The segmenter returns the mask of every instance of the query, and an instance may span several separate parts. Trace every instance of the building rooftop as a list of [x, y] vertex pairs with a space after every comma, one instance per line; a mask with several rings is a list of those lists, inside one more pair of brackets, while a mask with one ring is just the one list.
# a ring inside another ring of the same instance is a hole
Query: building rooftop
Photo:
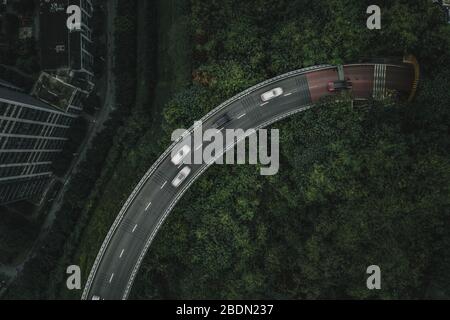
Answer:
[[[80, 0], [41, 0], [39, 9], [40, 19], [40, 44], [42, 60], [42, 66], [44, 70], [56, 70], [62, 68], [77, 70], [88, 66], [83, 66], [81, 59], [82, 52], [81, 52], [83, 33], [80, 29], [71, 31], [66, 26], [68, 16], [66, 12], [67, 7], [73, 4], [80, 5]], [[88, 40], [83, 46], [86, 50], [90, 51]], [[88, 21], [83, 21], [83, 24], [88, 23]]]
[[66, 15], [67, 1], [65, 0], [52, 0], [50, 1], [40, 1], [40, 30], [41, 34], [40, 39], [40, 44], [42, 55], [42, 65], [44, 69], [57, 69], [63, 67], [69, 67], [70, 54], [69, 31], [66, 27], [67, 13]]
[[43, 72], [40, 76], [33, 89], [32, 95], [38, 99], [60, 110], [66, 113], [73, 100], [78, 89], [75, 87], [55, 77]]
[[9, 88], [14, 90], [23, 92], [23, 89], [18, 87], [14, 85], [9, 82], [2, 79], [0, 79], [0, 88], [1, 86], [4, 87]]
[[3, 99], [23, 104], [36, 106], [39, 107], [46, 109], [53, 109], [54, 111], [54, 108], [47, 104], [25, 93], [20, 92], [12, 89], [0, 86], [0, 100]]

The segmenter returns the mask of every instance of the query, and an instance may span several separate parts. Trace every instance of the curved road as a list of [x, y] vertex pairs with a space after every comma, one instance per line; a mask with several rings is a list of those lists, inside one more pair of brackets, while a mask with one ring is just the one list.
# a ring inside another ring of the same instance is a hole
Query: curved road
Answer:
[[[190, 185], [208, 168], [210, 164], [190, 165], [192, 172], [178, 188], [172, 187], [171, 182], [182, 168], [174, 165], [171, 161], [171, 151], [186, 137], [182, 137], [167, 149], [144, 176], [128, 199], [114, 222], [103, 243], [92, 268], [83, 292], [82, 299], [91, 299], [95, 296], [102, 299], [113, 300], [127, 298], [140, 265], [155, 235], [167, 216]], [[327, 90], [327, 82], [338, 80], [342, 74], [353, 83], [352, 94], [355, 99], [381, 98], [389, 90], [394, 90], [405, 96], [409, 95], [416, 83], [413, 65], [401, 63], [395, 64], [380, 64], [366, 63], [345, 65], [339, 70], [338, 66], [324, 65], [294, 71], [263, 82], [241, 93], [225, 102], [202, 118], [203, 130], [214, 127], [214, 122], [226, 113], [233, 119], [226, 125], [226, 129], [259, 129], [295, 113], [311, 108], [322, 97], [333, 94]], [[284, 94], [265, 104], [261, 100], [261, 94], [276, 87], [283, 87]], [[193, 127], [190, 127], [189, 134], [193, 133]]]

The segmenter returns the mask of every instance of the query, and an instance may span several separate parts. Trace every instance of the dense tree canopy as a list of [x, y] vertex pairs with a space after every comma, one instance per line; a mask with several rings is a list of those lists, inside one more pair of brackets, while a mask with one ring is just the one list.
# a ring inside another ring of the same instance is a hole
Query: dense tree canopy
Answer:
[[[449, 29], [445, 26], [437, 9], [424, 1], [400, 1], [383, 3], [383, 30], [370, 32], [365, 27], [365, 3], [350, 1], [289, 1], [288, 12], [286, 3], [265, 1], [249, 2], [236, 1], [216, 2], [192, 1], [196, 53], [194, 85], [175, 97], [166, 109], [166, 135], [181, 124], [187, 126], [219, 102], [267, 77], [297, 68], [322, 63], [339, 63], [356, 60], [370, 55], [384, 57], [413, 52], [420, 58], [425, 72], [417, 101], [413, 104], [400, 104], [394, 101], [370, 102], [363, 106], [353, 108], [348, 98], [339, 103], [324, 101], [314, 109], [275, 126], [281, 130], [282, 161], [279, 174], [271, 178], [257, 176], [257, 168], [247, 166], [211, 168], [184, 197], [160, 232], [144, 264], [134, 291], [134, 298], [413, 298], [448, 294], [449, 278], [441, 271], [448, 267], [450, 248], [448, 231], [450, 218], [449, 201], [450, 162], [448, 157], [449, 143], [449, 92], [445, 87], [449, 80], [449, 68], [436, 75], [436, 61], [448, 63]], [[374, 263], [383, 269], [383, 290], [374, 292], [366, 289], [366, 268]]]

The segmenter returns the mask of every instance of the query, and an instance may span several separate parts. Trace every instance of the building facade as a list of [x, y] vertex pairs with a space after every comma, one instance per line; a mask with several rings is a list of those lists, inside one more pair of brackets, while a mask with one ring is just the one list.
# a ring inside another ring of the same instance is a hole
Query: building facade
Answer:
[[[0, 205], [22, 200], [37, 199], [42, 196], [52, 178], [52, 162], [62, 151], [67, 140], [67, 135], [73, 120], [82, 113], [84, 100], [93, 89], [93, 79], [92, 30], [91, 21], [93, 10], [92, 0], [39, 0], [39, 21], [40, 43], [42, 72], [31, 93], [25, 93], [6, 82], [0, 81]], [[67, 8], [72, 5], [78, 6], [81, 11], [81, 19], [80, 28], [71, 30], [67, 27]]]
[[42, 194], [48, 184], [52, 175], [52, 161], [62, 151], [71, 124], [76, 115], [68, 112], [61, 111], [27, 94], [0, 86], [0, 204], [5, 204], [34, 197]]
[[[65, 76], [73, 79], [73, 84], [88, 91], [94, 76], [93, 70], [94, 58], [92, 52], [93, 48], [92, 37], [92, 28], [91, 23], [93, 11], [92, 1], [88, 0], [40, 0], [40, 12], [39, 27], [41, 35], [41, 47], [42, 65], [43, 69], [51, 73], [60, 75], [65, 73]], [[71, 30], [67, 29], [67, 20], [69, 16], [67, 9], [70, 5], [75, 5], [79, 7], [81, 11], [81, 17], [80, 28]]]

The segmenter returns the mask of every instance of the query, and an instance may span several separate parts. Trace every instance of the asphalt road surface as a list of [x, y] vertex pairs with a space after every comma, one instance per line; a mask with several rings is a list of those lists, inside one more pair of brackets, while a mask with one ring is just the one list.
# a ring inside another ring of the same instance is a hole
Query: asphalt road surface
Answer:
[[[190, 165], [191, 171], [188, 177], [176, 188], [171, 183], [174, 178], [186, 165], [176, 166], [171, 161], [172, 148], [178, 148], [184, 137], [167, 149], [141, 180], [121, 210], [102, 245], [91, 271], [81, 299], [98, 299], [115, 300], [127, 298], [140, 265], [154, 237], [167, 216], [187, 189], [210, 164]], [[295, 113], [308, 109], [324, 96], [335, 94], [328, 91], [327, 86], [330, 81], [338, 80], [338, 70], [336, 66], [324, 65], [291, 72], [266, 81], [251, 88], [225, 102], [202, 118], [203, 130], [214, 128], [214, 122], [226, 113], [231, 117], [231, 121], [226, 125], [226, 129], [259, 129]], [[353, 83], [352, 94], [355, 99], [367, 99], [373, 97], [382, 97], [390, 89], [407, 96], [411, 92], [414, 81], [414, 70], [412, 65], [399, 63], [395, 65], [391, 64], [362, 64], [344, 65], [344, 76]], [[277, 87], [283, 88], [283, 94], [265, 104], [261, 99], [261, 94]], [[189, 128], [192, 135], [193, 128]], [[195, 150], [192, 145], [191, 152]]]

